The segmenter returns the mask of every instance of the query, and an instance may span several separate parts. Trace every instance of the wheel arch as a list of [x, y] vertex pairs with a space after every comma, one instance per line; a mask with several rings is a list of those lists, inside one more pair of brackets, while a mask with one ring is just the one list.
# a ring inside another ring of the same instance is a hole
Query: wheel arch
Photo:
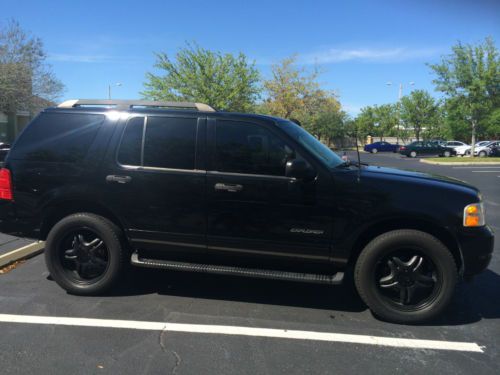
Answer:
[[348, 265], [353, 267], [361, 252], [368, 243], [376, 237], [384, 233], [395, 230], [404, 229], [410, 229], [419, 230], [434, 236], [444, 244], [449, 250], [453, 256], [461, 275], [463, 272], [463, 257], [457, 240], [449, 230], [441, 226], [435, 224], [424, 219], [392, 218], [391, 219], [383, 220], [373, 224], [364, 229], [358, 237], [354, 244], [348, 260]]
[[56, 223], [65, 217], [75, 213], [82, 212], [91, 213], [105, 217], [119, 227], [126, 236], [126, 234], [124, 225], [116, 214], [100, 203], [83, 200], [64, 200], [46, 207], [42, 211], [42, 218], [40, 228], [40, 240], [46, 240], [49, 232]]

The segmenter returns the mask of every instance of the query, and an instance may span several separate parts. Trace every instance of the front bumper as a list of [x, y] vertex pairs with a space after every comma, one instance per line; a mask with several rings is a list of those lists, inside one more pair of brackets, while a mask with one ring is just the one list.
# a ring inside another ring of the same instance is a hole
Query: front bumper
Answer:
[[474, 228], [463, 228], [458, 234], [458, 239], [463, 259], [463, 274], [465, 278], [469, 278], [480, 273], [487, 268], [491, 260], [494, 247], [494, 235], [492, 230], [487, 225], [482, 227]]

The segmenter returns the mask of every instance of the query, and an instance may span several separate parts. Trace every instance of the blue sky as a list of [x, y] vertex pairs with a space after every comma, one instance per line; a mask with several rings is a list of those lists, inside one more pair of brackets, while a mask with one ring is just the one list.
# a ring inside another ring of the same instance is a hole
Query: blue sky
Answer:
[[[260, 1], [145, 1], [24, 1], [3, 1], [0, 24], [11, 18], [18, 20], [23, 28], [42, 38], [49, 56], [48, 60], [57, 76], [67, 87], [62, 99], [77, 98], [106, 98], [109, 84], [120, 82], [122, 86], [113, 88], [113, 98], [139, 98], [146, 72], [153, 69], [155, 51], [163, 51], [171, 55], [187, 41], [195, 41], [204, 48], [234, 53], [241, 51], [255, 61], [264, 78], [268, 77], [271, 64], [293, 54], [298, 54], [300, 64], [310, 67], [317, 63], [324, 72], [319, 79], [326, 87], [336, 91], [342, 104], [349, 113], [356, 114], [362, 106], [397, 101], [399, 82], [403, 83], [405, 94], [412, 89], [427, 89], [433, 93], [432, 75], [425, 62], [438, 62], [458, 40], [467, 43], [476, 43], [491, 35], [499, 46], [500, 39], [500, 0], [482, 0], [314, 1]], [[389, 81], [393, 82], [392, 87], [385, 84]]]

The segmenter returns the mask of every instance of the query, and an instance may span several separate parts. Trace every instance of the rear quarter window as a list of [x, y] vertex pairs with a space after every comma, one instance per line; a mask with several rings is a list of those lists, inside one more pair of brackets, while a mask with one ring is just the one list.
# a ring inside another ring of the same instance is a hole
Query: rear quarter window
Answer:
[[10, 154], [9, 158], [15, 160], [20, 160], [46, 162], [77, 163], [84, 159], [100, 128], [104, 120], [104, 115], [93, 114], [69, 113], [42, 113], [24, 131], [14, 146]]

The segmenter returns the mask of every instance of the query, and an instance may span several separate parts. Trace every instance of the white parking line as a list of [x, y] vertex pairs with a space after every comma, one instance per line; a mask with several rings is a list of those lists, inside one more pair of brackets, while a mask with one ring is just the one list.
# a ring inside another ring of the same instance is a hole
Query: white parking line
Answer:
[[472, 352], [483, 352], [482, 347], [475, 343], [469, 342], [462, 342], [412, 339], [349, 334], [344, 334], [325, 332], [290, 330], [233, 326], [189, 324], [139, 321], [77, 318], [41, 316], [22, 315], [0, 314], [0, 322], [51, 325], [129, 329], [194, 333], [229, 335], [305, 340], [351, 343], [413, 349], [427, 349]]
[[453, 169], [480, 169], [482, 168], [487, 169], [491, 169], [500, 168], [500, 166], [466, 166], [464, 167], [453, 167]]
[[474, 170], [470, 172], [475, 173], [497, 173], [500, 171], [496, 170], [486, 170], [488, 171], [482, 170]]

